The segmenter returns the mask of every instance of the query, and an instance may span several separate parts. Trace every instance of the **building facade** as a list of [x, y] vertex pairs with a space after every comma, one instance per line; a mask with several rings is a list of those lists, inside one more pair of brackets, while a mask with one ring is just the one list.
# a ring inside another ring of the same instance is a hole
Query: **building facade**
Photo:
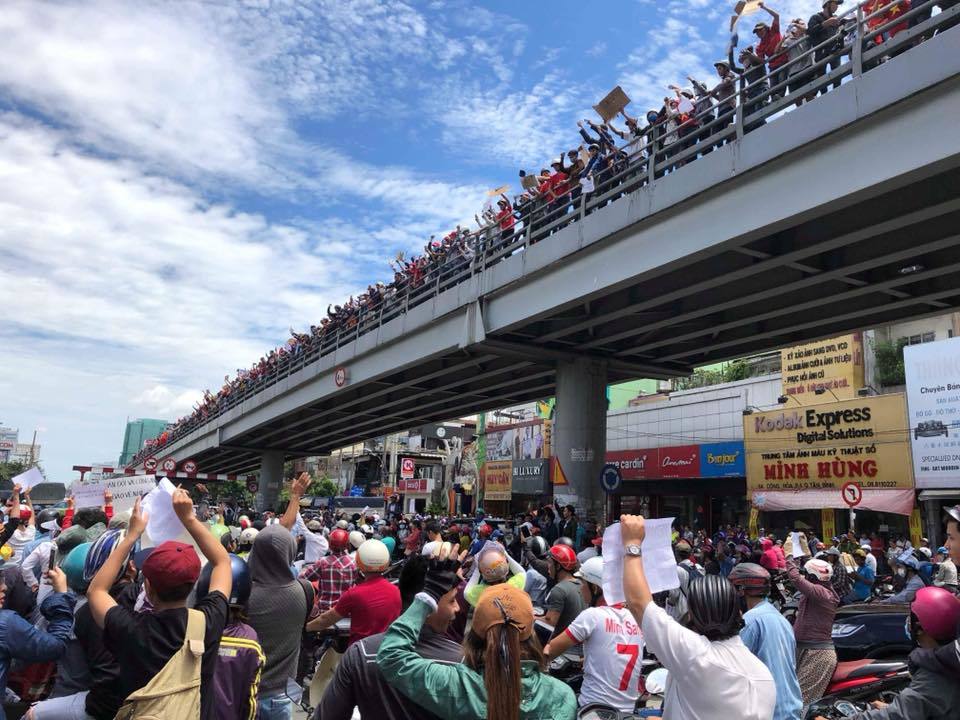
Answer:
[[170, 423], [164, 420], [154, 419], [136, 419], [127, 421], [125, 430], [121, 454], [117, 465], [123, 467], [127, 465], [137, 453], [144, 447], [147, 440], [152, 440], [159, 436]]

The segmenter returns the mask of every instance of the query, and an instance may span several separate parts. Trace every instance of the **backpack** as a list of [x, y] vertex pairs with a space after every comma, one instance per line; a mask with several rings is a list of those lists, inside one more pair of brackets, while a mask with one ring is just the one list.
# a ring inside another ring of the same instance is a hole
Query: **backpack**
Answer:
[[183, 645], [168, 661], [160, 671], [143, 687], [129, 695], [115, 716], [115, 720], [169, 720], [174, 717], [180, 720], [198, 720], [200, 716], [200, 688], [202, 659], [204, 651], [205, 617], [200, 611], [188, 609], [188, 619]]

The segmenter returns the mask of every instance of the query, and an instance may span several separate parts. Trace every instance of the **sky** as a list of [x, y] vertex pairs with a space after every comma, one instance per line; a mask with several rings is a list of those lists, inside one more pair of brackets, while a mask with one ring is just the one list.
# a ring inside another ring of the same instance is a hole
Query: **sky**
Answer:
[[[605, 2], [405, 2], [398, 0], [239, 0], [162, 2], [6, 0], [0, 10], [0, 278], [0, 425], [17, 427], [27, 443], [36, 428], [49, 480], [71, 481], [71, 465], [117, 461], [128, 417], [176, 418], [187, 413], [202, 393], [285, 340], [291, 327], [301, 330], [323, 318], [327, 306], [390, 277], [389, 258], [421, 249], [427, 238], [473, 218], [491, 188], [517, 181], [517, 169], [535, 170], [579, 143], [575, 124], [617, 83], [632, 97], [631, 115], [659, 106], [669, 84], [687, 85], [686, 75], [709, 81], [727, 43], [729, 6], [712, 0], [609, 0]], [[781, 11], [812, 14], [816, 0], [781, 0]]]

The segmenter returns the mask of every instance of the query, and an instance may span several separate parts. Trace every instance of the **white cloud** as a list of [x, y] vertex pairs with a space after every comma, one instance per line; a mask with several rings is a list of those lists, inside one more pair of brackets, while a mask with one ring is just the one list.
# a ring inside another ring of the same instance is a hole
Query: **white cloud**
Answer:
[[605, 41], [600, 41], [589, 48], [584, 52], [587, 56], [595, 58], [603, 55], [607, 52], [608, 46]]

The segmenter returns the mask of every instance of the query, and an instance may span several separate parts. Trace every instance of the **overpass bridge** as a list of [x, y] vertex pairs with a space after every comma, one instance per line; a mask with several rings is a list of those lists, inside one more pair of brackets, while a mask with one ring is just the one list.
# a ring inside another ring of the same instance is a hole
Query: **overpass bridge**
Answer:
[[[733, 125], [715, 128], [713, 137], [727, 142], [704, 155], [704, 143], [633, 164], [573, 212], [527, 227], [509, 243], [481, 245], [472, 264], [430, 280], [400, 308], [381, 307], [375, 316], [296, 357], [277, 375], [224, 404], [217, 415], [185, 431], [156, 456], [192, 459], [207, 473], [261, 472], [261, 490], [269, 500], [278, 488], [284, 459], [321, 454], [356, 440], [556, 394], [555, 451], [584, 507], [596, 509], [600, 494], [597, 480], [605, 448], [605, 384], [628, 379], [681, 377], [697, 366], [852, 330], [960, 308], [960, 27], [943, 28], [960, 18], [958, 6], [874, 49], [848, 48], [841, 67], [753, 113], [739, 105]], [[843, 84], [794, 109], [795, 99], [837, 80]], [[943, 31], [915, 46], [916, 38], [938, 27]], [[879, 65], [880, 57], [898, 49], [904, 52]]]

